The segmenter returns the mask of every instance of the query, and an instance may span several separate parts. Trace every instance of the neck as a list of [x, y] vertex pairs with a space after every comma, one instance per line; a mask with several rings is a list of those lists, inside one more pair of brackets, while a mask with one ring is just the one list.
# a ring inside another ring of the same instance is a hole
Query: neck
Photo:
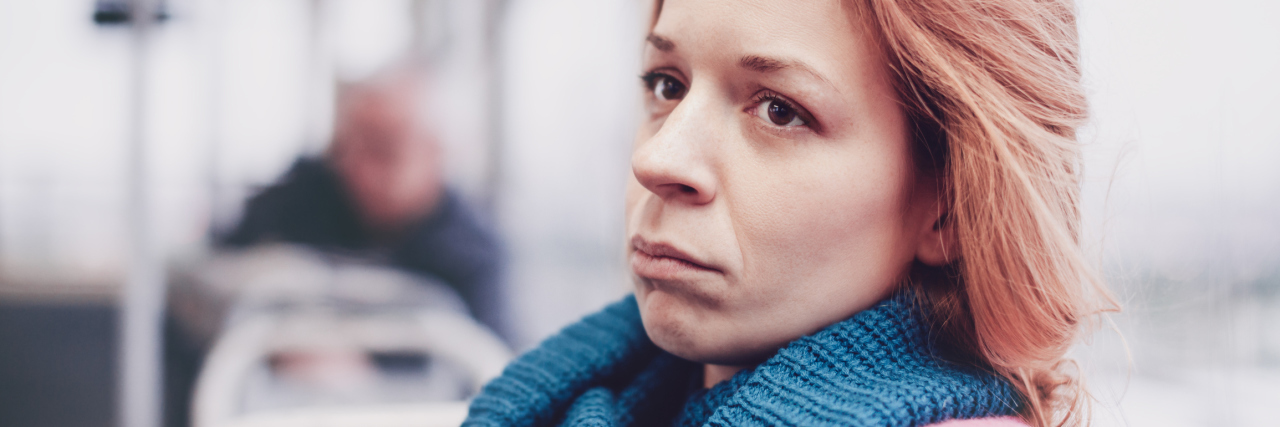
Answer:
[[703, 372], [703, 384], [704, 388], [710, 388], [721, 382], [725, 381], [731, 378], [738, 372], [748, 367], [746, 366], [718, 365], [710, 364], [705, 364]]

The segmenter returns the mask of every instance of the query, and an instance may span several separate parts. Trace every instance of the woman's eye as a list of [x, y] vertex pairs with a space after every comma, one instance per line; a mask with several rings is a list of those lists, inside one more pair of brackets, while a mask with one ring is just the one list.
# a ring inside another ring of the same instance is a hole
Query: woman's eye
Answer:
[[778, 99], [766, 99], [760, 102], [756, 110], [756, 115], [762, 119], [766, 120], [775, 125], [783, 127], [787, 127], [802, 126], [806, 124], [800, 117], [796, 109], [790, 105]]
[[656, 73], [651, 73], [643, 77], [649, 88], [659, 100], [664, 101], [678, 100], [683, 98], [687, 90], [684, 84], [672, 77], [664, 74]]

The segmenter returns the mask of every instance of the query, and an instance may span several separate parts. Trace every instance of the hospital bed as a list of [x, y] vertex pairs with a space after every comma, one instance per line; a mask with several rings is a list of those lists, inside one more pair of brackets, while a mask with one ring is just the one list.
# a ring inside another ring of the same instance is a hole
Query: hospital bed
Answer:
[[170, 293], [170, 307], [189, 334], [209, 348], [192, 394], [191, 419], [193, 427], [443, 426], [460, 424], [466, 413], [467, 401], [488, 380], [498, 375], [513, 354], [491, 331], [471, 319], [458, 295], [443, 285], [410, 274], [292, 246], [274, 246], [202, 258], [179, 269]]

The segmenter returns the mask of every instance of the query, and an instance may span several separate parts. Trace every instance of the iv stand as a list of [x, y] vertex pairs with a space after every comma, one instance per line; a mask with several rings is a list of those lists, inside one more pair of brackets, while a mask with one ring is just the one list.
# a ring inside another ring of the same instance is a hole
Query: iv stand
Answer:
[[156, 218], [153, 207], [155, 196], [152, 187], [152, 163], [149, 155], [150, 141], [148, 123], [150, 109], [149, 70], [150, 55], [149, 39], [155, 23], [158, 0], [130, 0], [131, 53], [130, 88], [132, 95], [130, 109], [128, 175], [128, 225], [130, 241], [129, 268], [121, 300], [119, 363], [121, 374], [118, 378], [119, 396], [118, 422], [121, 427], [158, 427], [161, 420], [161, 342], [164, 286], [162, 261], [159, 256]]

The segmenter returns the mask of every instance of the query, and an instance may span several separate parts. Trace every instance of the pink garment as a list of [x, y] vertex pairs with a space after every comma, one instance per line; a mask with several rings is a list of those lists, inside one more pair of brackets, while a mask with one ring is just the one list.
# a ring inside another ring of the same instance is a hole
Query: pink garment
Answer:
[[981, 418], [972, 419], [952, 420], [929, 425], [926, 427], [1030, 427], [1019, 418], [1008, 416], [1001, 417]]

